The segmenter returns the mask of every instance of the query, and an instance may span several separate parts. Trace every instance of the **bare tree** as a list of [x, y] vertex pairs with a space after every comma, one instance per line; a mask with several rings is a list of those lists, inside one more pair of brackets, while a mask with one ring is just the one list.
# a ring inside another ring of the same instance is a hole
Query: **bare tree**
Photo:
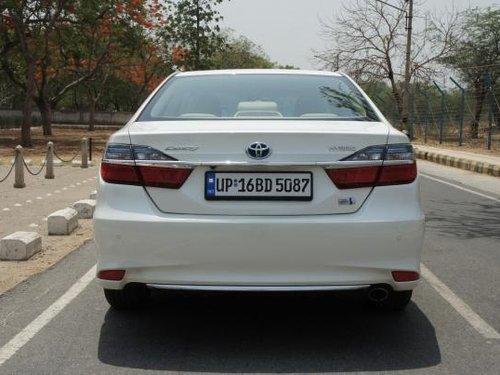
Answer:
[[[324, 68], [332, 70], [344, 70], [360, 82], [379, 81], [389, 82], [400, 119], [404, 112], [403, 105], [404, 58], [406, 46], [406, 12], [394, 8], [374, 0], [356, 0], [343, 5], [342, 9], [335, 19], [321, 20], [322, 36], [330, 45], [326, 50], [317, 52], [315, 57]], [[453, 14], [444, 20], [435, 21], [428, 16], [425, 20], [416, 12], [415, 16], [419, 22], [414, 23], [412, 53], [411, 58], [410, 79], [427, 77], [435, 72], [437, 61], [450, 52], [450, 42], [457, 23], [457, 15]], [[404, 0], [393, 0], [394, 5], [403, 10], [408, 2]]]

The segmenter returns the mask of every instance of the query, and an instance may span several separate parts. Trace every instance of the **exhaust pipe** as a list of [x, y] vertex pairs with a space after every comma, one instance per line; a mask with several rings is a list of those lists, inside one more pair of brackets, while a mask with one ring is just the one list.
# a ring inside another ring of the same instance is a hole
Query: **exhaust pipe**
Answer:
[[386, 301], [389, 297], [391, 291], [389, 287], [382, 285], [375, 285], [371, 287], [370, 287], [367, 294], [369, 299], [373, 302], [379, 303], [382, 302]]

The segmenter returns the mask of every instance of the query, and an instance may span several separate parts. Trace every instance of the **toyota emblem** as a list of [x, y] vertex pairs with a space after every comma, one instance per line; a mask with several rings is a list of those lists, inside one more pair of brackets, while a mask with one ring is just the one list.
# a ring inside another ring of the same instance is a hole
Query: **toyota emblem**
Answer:
[[246, 152], [249, 157], [255, 159], [264, 159], [270, 156], [271, 154], [271, 149], [267, 144], [260, 142], [254, 142], [247, 147]]

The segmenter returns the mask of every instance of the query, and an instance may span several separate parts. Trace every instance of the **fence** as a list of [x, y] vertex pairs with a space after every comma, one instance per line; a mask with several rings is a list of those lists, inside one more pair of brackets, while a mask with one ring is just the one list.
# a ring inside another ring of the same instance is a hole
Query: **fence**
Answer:
[[[491, 84], [487, 87], [487, 91], [484, 100], [481, 117], [478, 126], [478, 136], [474, 137], [471, 133], [471, 123], [475, 122], [474, 108], [476, 99], [473, 93], [466, 90], [452, 78], [450, 78], [450, 86], [446, 88], [434, 81], [432, 86], [420, 87], [414, 86], [410, 97], [410, 116], [408, 120], [407, 130], [411, 138], [424, 143], [452, 145], [486, 149], [500, 151], [500, 102]], [[396, 102], [388, 95], [381, 97], [373, 94], [372, 99], [382, 110], [386, 116], [397, 128], [402, 122], [396, 110]]]
[[82, 168], [88, 168], [92, 153], [92, 144], [88, 139], [84, 138], [81, 141], [81, 145], [80, 150], [69, 159], [64, 159], [59, 156], [52, 141], [47, 143], [47, 151], [44, 159], [38, 170], [34, 170], [30, 168], [29, 164], [24, 157], [22, 145], [15, 148], [14, 158], [12, 164], [5, 175], [0, 178], [0, 183], [7, 181], [12, 173], [15, 175], [14, 188], [22, 188], [26, 187], [25, 180], [25, 171], [33, 176], [41, 175], [41, 174], [45, 168], [45, 179], [54, 179], [55, 175], [54, 170], [55, 158], [59, 160], [60, 163], [71, 163], [75, 161], [76, 157], [80, 155], [82, 159], [77, 163]]
[[[89, 120], [89, 112], [66, 112], [54, 111], [52, 114], [52, 122], [59, 124], [88, 124]], [[123, 112], [96, 112], [95, 117], [95, 123], [101, 125], [124, 125], [131, 117], [133, 113]], [[20, 127], [22, 122], [22, 111], [18, 110], [0, 110], [0, 129], [13, 128]], [[37, 111], [32, 112], [32, 123], [35, 127], [41, 124], [41, 114]]]

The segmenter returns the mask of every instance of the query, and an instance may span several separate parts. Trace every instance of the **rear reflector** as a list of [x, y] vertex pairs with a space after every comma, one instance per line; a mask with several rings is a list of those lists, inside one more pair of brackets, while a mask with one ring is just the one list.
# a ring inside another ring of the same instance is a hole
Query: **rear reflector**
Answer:
[[125, 270], [102, 270], [104, 271], [99, 271], [97, 277], [102, 280], [116, 281], [120, 281], [123, 280], [125, 274]]
[[380, 166], [354, 168], [332, 169], [325, 170], [332, 181], [336, 185], [338, 189], [351, 189], [355, 188], [379, 186], [406, 184], [413, 182], [417, 176], [417, 170], [415, 162], [409, 164], [393, 165], [378, 167]]
[[109, 183], [146, 186], [151, 187], [157, 187], [175, 189], [179, 189], [184, 183], [192, 172], [192, 169], [180, 168], [173, 168], [163, 167], [126, 165], [109, 163], [103, 161], [101, 165], [101, 175], [104, 181]]
[[402, 282], [415, 281], [419, 279], [420, 277], [418, 273], [413, 271], [392, 271], [392, 276], [394, 280], [398, 282]]

